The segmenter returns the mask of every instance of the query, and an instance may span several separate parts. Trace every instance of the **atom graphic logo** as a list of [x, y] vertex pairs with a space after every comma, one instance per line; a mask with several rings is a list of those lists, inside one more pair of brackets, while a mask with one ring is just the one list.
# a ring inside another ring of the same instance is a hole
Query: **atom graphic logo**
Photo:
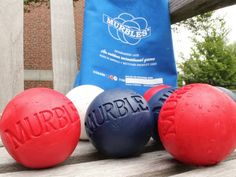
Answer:
[[126, 13], [122, 13], [117, 17], [113, 18], [105, 14], [103, 14], [103, 22], [108, 25], [108, 31], [111, 37], [126, 44], [131, 45], [137, 45], [141, 40], [150, 36], [151, 36], [151, 29], [152, 28], [148, 27], [148, 23], [146, 19], [142, 17], [134, 17], [133, 15]]

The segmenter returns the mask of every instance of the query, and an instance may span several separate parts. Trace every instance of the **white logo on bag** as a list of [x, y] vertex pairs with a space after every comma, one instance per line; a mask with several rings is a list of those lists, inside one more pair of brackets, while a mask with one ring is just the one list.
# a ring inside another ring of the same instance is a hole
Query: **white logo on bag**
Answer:
[[103, 22], [108, 25], [108, 30], [110, 35], [115, 39], [122, 42], [123, 43], [131, 45], [137, 45], [141, 40], [150, 36], [151, 36], [151, 27], [148, 27], [148, 24], [146, 19], [142, 17], [136, 17], [136, 18], [130, 14], [126, 13], [122, 13], [117, 17], [113, 18], [105, 14], [103, 14]]

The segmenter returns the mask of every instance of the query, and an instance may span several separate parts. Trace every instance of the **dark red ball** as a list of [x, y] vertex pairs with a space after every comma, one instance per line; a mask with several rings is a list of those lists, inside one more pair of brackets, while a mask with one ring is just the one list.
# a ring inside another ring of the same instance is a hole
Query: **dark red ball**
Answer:
[[163, 144], [167, 151], [175, 158], [180, 161], [188, 164], [201, 165], [213, 165], [218, 163], [225, 159], [236, 147], [236, 105], [232, 99], [216, 88], [212, 86], [204, 84], [191, 84], [193, 85], [188, 85], [174, 92], [167, 100], [163, 106], [159, 118], [159, 125], [158, 125], [160, 137]]
[[3, 143], [9, 153], [16, 161], [29, 168], [45, 168], [54, 166], [62, 162], [68, 158], [75, 148], [79, 140], [80, 134], [80, 120], [76, 109], [70, 100], [62, 94], [51, 89], [42, 88], [28, 89], [11, 100], [4, 110], [0, 124], [0, 132]]

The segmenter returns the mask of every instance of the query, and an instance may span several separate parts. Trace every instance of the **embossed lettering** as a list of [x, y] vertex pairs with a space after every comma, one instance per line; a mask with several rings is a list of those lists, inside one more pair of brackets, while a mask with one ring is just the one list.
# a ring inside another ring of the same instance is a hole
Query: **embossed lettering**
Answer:
[[[75, 119], [72, 119], [72, 116], [70, 114], [67, 108], [65, 107], [67, 106], [62, 106], [66, 113], [69, 119], [72, 124], [80, 120], [78, 119], [74, 116], [73, 117]], [[70, 103], [68, 104], [71, 109], [78, 115], [78, 113], [76, 109], [74, 108], [73, 103]]]
[[138, 106], [136, 104], [136, 107], [134, 107], [134, 103], [132, 106], [131, 104], [127, 98], [124, 98], [124, 99], [127, 103], [131, 109], [132, 112], [135, 113], [140, 112], [140, 110]]
[[34, 115], [34, 119], [29, 119], [29, 117], [25, 117], [24, 120], [26, 124], [27, 124], [30, 129], [31, 135], [34, 137], [38, 137], [42, 135], [43, 133], [43, 127], [38, 114], [36, 112]]
[[52, 129], [57, 130], [58, 128], [56, 127], [55, 120], [53, 118], [53, 114], [52, 112], [48, 110], [43, 110], [45, 111], [41, 111], [39, 114], [42, 116], [44, 123], [44, 127], [45, 125], [46, 132], [50, 132]]
[[28, 133], [26, 128], [21, 124], [23, 123], [19, 121], [15, 124], [15, 128], [16, 130], [14, 134], [13, 131], [9, 130], [9, 129], [4, 131], [4, 132], [8, 137], [12, 143], [15, 149], [19, 148], [21, 144], [22, 145], [23, 144], [30, 139], [30, 137]]
[[113, 107], [114, 109], [114, 105], [111, 103], [107, 103], [102, 105], [105, 111], [106, 119], [111, 119], [109, 118], [113, 119], [117, 119], [116, 115], [114, 115], [116, 114], [111, 111], [114, 111]]
[[128, 110], [126, 106], [125, 105], [125, 101], [121, 100], [115, 100], [114, 102], [117, 108], [119, 113], [119, 117], [121, 117], [125, 116], [128, 112]]
[[86, 124], [86, 127], [92, 132], [94, 132], [96, 130], [97, 124], [96, 126], [95, 110], [94, 110], [88, 114], [88, 120]]
[[66, 116], [65, 115], [64, 109], [59, 107], [54, 108], [52, 109], [57, 117], [58, 119], [60, 128], [64, 128], [69, 125], [68, 122], [68, 120]]
[[62, 105], [61, 107], [57, 107], [53, 108], [50, 110], [45, 110], [38, 112], [40, 113], [35, 113], [32, 115], [27, 116], [23, 119], [17, 122], [12, 129], [7, 129], [3, 132], [5, 133], [7, 138], [11, 141], [14, 148], [17, 149], [27, 141], [33, 138], [40, 137], [41, 135], [50, 133], [52, 131], [57, 131], [61, 129], [67, 128], [70, 124], [73, 124], [79, 121], [76, 116], [74, 116], [73, 120], [72, 117], [66, 106], [68, 106], [75, 112], [74, 107], [69, 104], [67, 105]]
[[168, 117], [168, 118], [161, 122], [164, 122], [162, 123], [164, 132], [163, 133], [164, 137], [165, 136], [173, 134], [175, 135], [176, 133], [174, 117]]
[[133, 100], [137, 103], [138, 103], [140, 109], [144, 111], [150, 110], [149, 109], [149, 107], [147, 106], [148, 105], [143, 102], [143, 98], [141, 96], [137, 95], [136, 96], [132, 96]]
[[105, 122], [105, 118], [102, 106], [99, 106], [99, 109], [98, 109], [100, 116], [97, 116], [96, 124], [98, 125], [98, 126], [103, 124]]
[[86, 126], [90, 132], [90, 133], [96, 130], [96, 128], [104, 124], [104, 122], [108, 122], [111, 120], [115, 120], [124, 118], [128, 113], [136, 114], [142, 111], [148, 111], [149, 109], [148, 105], [143, 101], [141, 96], [137, 95], [138, 96], [132, 96], [128, 98], [124, 98], [116, 100], [103, 104], [92, 110], [88, 113], [88, 119], [86, 122]]
[[174, 135], [176, 134], [175, 121], [175, 116], [177, 104], [179, 99], [181, 99], [185, 93], [186, 94], [191, 88], [192, 90], [193, 86], [186, 86], [188, 87], [183, 87], [183, 88], [178, 90], [173, 94], [172, 94], [166, 102], [164, 107], [163, 108], [161, 116], [163, 117], [161, 119], [162, 123], [163, 135], [165, 136]]

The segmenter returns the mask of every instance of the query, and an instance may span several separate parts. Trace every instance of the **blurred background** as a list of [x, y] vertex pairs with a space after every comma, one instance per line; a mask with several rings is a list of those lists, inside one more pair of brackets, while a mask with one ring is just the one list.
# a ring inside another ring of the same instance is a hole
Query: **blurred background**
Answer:
[[[221, 86], [236, 90], [236, 25], [235, 21], [236, 15], [236, 5], [228, 7], [212, 12], [200, 15], [182, 22], [172, 25], [173, 42], [176, 61], [178, 67], [179, 77], [179, 86], [190, 83], [199, 82], [208, 83], [212, 85]], [[52, 69], [51, 36], [50, 6], [48, 0], [24, 0], [25, 5], [24, 22], [24, 53], [25, 79], [25, 89], [35, 87], [53, 87], [52, 76]], [[76, 32], [77, 55], [78, 57], [77, 62], [79, 67], [80, 62], [80, 58], [83, 24], [83, 16], [84, 0], [74, 0], [74, 8]], [[36, 71], [40, 71], [45, 74], [47, 79], [39, 81], [33, 80], [30, 76]]]

